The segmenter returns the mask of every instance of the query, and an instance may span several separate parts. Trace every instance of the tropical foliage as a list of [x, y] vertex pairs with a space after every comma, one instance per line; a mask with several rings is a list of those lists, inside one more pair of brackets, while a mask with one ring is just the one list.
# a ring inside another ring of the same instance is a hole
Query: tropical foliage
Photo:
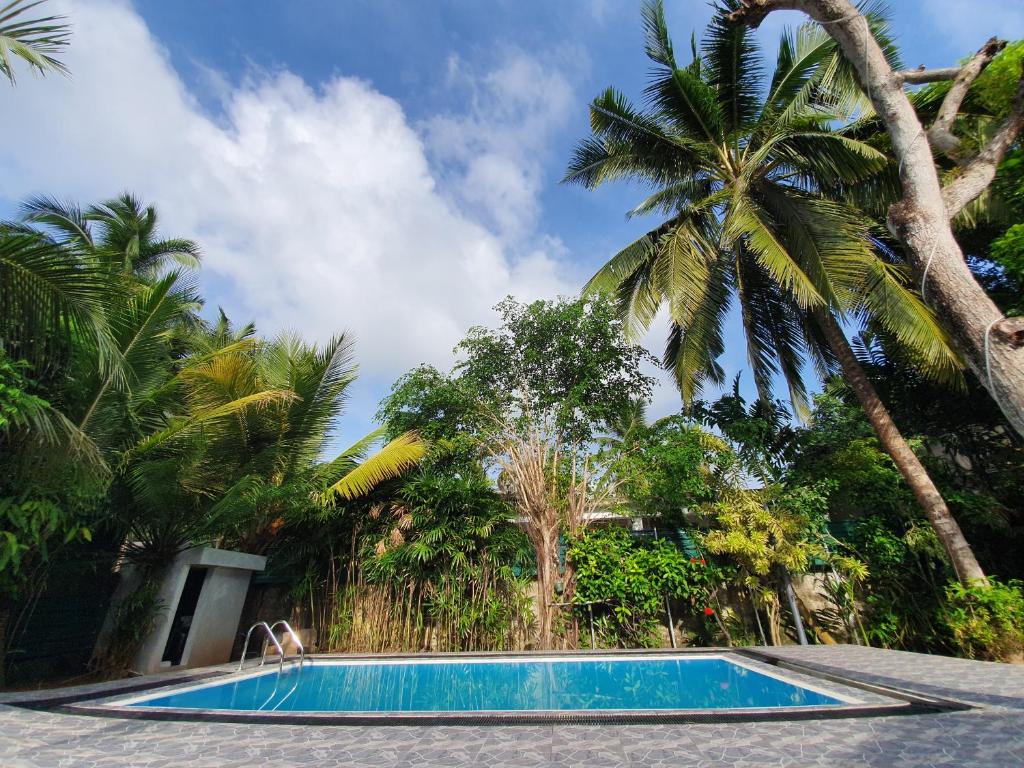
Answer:
[[576, 565], [577, 587], [574, 599], [581, 608], [581, 623], [593, 617], [596, 644], [605, 647], [640, 647], [661, 645], [664, 641], [660, 633], [662, 615], [668, 600], [675, 601], [686, 616], [699, 615], [707, 618], [692, 641], [706, 643], [715, 636], [713, 621], [715, 594], [725, 576], [722, 570], [703, 558], [688, 556], [670, 540], [659, 538], [646, 541], [636, 539], [620, 527], [588, 531], [571, 543], [566, 555]]
[[[162, 609], [158, 585], [164, 569], [188, 547], [213, 545], [267, 556], [267, 571], [253, 588], [246, 618], [292, 617], [312, 650], [362, 652], [727, 644], [843, 641], [993, 659], [1019, 658], [1024, 640], [1022, 570], [1024, 445], [954, 353], [881, 221], [900, 189], [888, 142], [831, 37], [810, 24], [782, 34], [773, 70], [764, 71], [755, 34], [725, 21], [735, 2], [725, 0], [685, 60], [674, 50], [660, 2], [643, 4], [645, 51], [653, 66], [640, 106], [612, 88], [590, 103], [591, 134], [576, 149], [565, 180], [591, 188], [615, 181], [639, 182], [650, 192], [629, 214], [657, 217], [657, 226], [610, 258], [578, 297], [498, 304], [494, 323], [468, 329], [450, 371], [423, 365], [400, 376], [378, 408], [378, 428], [339, 451], [338, 435], [357, 370], [352, 339], [344, 332], [315, 344], [290, 331], [264, 335], [206, 307], [198, 288], [200, 244], [163, 232], [156, 207], [129, 193], [87, 206], [46, 196], [27, 199], [14, 220], [0, 224], [0, 674], [16, 667], [27, 618], [67, 559], [93, 554], [92, 568], [139, 585], [115, 605], [91, 666], [109, 674], [125, 672]], [[1008, 154], [990, 191], [956, 218], [957, 233], [980, 281], [1006, 312], [1020, 312], [1024, 265], [1024, 160], [1019, 146]], [[69, 31], [59, 17], [25, 18], [40, 3], [14, 0], [0, 10], [0, 72], [14, 85], [16, 68], [58, 74]], [[1024, 44], [1011, 43], [973, 84], [957, 119], [964, 141], [978, 143], [1011, 108]], [[662, 361], [682, 395], [682, 410], [650, 420], [656, 361], [637, 342], [664, 309], [670, 326]], [[725, 391], [726, 326], [736, 312], [756, 398], [749, 403], [739, 374]], [[921, 115], [933, 115], [950, 85], [939, 82], [913, 94]], [[881, 12], [869, 5], [870, 29], [893, 63], [898, 58]], [[955, 174], [955, 158], [944, 157], [939, 168]]]
[[374, 453], [378, 431], [326, 461], [323, 457], [355, 374], [350, 341], [342, 335], [319, 347], [287, 334], [260, 339], [251, 325], [236, 329], [223, 313], [212, 324], [202, 320], [193, 271], [201, 253], [195, 242], [160, 236], [155, 209], [127, 195], [80, 211], [77, 206], [38, 198], [24, 205], [22, 220], [4, 226], [0, 235], [0, 320], [3, 362], [2, 482], [5, 612], [9, 612], [44, 575], [54, 549], [102, 528], [124, 541], [121, 555], [155, 574], [185, 547], [216, 542], [259, 553], [288, 522], [334, 513], [340, 502], [358, 498], [418, 463], [426, 448], [415, 433], [400, 434]]

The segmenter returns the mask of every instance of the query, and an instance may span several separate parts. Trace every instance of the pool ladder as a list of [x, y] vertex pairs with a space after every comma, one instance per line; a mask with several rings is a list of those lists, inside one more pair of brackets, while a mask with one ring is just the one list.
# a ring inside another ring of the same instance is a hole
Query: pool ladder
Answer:
[[281, 644], [275, 635], [275, 631], [278, 627], [282, 627], [298, 650], [298, 669], [301, 670], [304, 660], [304, 647], [298, 635], [286, 620], [278, 620], [272, 624], [262, 621], [253, 624], [247, 632], [239, 664], [238, 671], [242, 671], [246, 658], [246, 654], [253, 632], [261, 627], [265, 633], [259, 666], [265, 666], [268, 646], [273, 643], [279, 657], [279, 674], [283, 669], [285, 658], [285, 653]]

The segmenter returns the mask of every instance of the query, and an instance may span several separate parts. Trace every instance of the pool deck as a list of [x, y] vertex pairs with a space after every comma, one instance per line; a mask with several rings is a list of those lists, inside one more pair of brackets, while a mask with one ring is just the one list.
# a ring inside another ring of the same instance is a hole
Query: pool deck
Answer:
[[[850, 646], [788, 646], [756, 650], [783, 660], [866, 683], [891, 687], [973, 705], [971, 710], [928, 714], [799, 721], [620, 725], [438, 726], [315, 726], [205, 722], [164, 722], [75, 715], [11, 707], [2, 702], [52, 698], [63, 690], [31, 694], [0, 694], [0, 764], [3, 768], [68, 767], [96, 768], [206, 766], [213, 768], [248, 768], [259, 765], [369, 768], [455, 766], [510, 768], [524, 766], [746, 766], [894, 766], [1024, 766], [1024, 665], [1005, 665]], [[102, 696], [118, 685], [105, 684], [75, 689]]]

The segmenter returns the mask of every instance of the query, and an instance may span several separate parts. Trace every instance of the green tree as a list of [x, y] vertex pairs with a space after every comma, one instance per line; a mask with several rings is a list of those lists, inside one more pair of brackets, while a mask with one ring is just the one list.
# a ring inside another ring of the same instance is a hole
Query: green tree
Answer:
[[559, 537], [581, 531], [589, 514], [606, 494], [599, 487], [595, 454], [598, 438], [609, 433], [611, 425], [638, 400], [648, 400], [653, 381], [640, 370], [647, 353], [623, 339], [622, 325], [606, 301], [598, 298], [539, 302], [524, 305], [508, 299], [497, 306], [502, 322], [500, 329], [472, 328], [456, 349], [463, 357], [450, 376], [422, 366], [397, 381], [380, 412], [392, 432], [414, 426], [445, 445], [464, 467], [479, 459], [496, 474], [499, 487], [524, 523], [535, 554], [539, 591], [538, 644], [550, 648], [555, 639], [558, 604], [570, 602], [575, 581], [571, 564], [562, 565], [559, 556]]
[[682, 526], [685, 512], [714, 498], [718, 482], [716, 476], [731, 469], [732, 456], [720, 439], [677, 417], [669, 417], [641, 429], [635, 429], [624, 441], [607, 464], [608, 481], [615, 483], [616, 493], [627, 500], [630, 508], [638, 515], [659, 517], [669, 526]]
[[644, 110], [634, 108], [623, 95], [610, 88], [590, 105], [593, 138], [580, 143], [565, 180], [593, 187], [617, 179], [634, 179], [656, 190], [631, 213], [670, 215], [667, 220], [613, 257], [590, 281], [587, 291], [613, 291], [633, 333], [646, 329], [660, 307], [667, 306], [672, 328], [663, 361], [674, 373], [684, 400], [689, 403], [706, 380], [721, 383], [723, 373], [717, 361], [724, 348], [723, 324], [731, 299], [739, 300], [749, 361], [759, 394], [769, 400], [774, 375], [783, 375], [796, 413], [806, 416], [807, 402], [802, 373], [807, 357], [822, 373], [838, 367], [859, 398], [881, 442], [897, 464], [947, 548], [961, 579], [984, 580], [984, 573], [936, 487], [894, 423], [853, 353], [840, 322], [849, 317], [869, 317], [906, 347], [925, 370], [955, 380], [957, 361], [931, 314], [908, 285], [905, 266], [891, 261], [893, 253], [874, 248], [862, 216], [819, 191], [866, 181], [885, 166], [884, 154], [831, 128], [850, 102], [848, 73], [833, 41], [817, 27], [805, 26], [781, 39], [776, 69], [768, 82], [762, 76], [756, 42], [749, 30], [729, 24], [726, 10], [720, 10], [706, 33], [703, 52], [683, 68], [677, 64], [660, 2], [644, 5], [646, 53], [654, 64]]
[[623, 327], [609, 303], [598, 298], [520, 304], [509, 298], [495, 307], [503, 322], [499, 329], [473, 327], [455, 350], [465, 358], [456, 368], [461, 386], [467, 389], [490, 415], [512, 427], [541, 425], [551, 437], [571, 445], [586, 446], [636, 400], [648, 400], [654, 380], [640, 373], [640, 364], [649, 357], [642, 349], [623, 340]]
[[[538, 642], [543, 649], [552, 646], [560, 604], [571, 602], [576, 580], [571, 563], [560, 563], [559, 542], [562, 536], [574, 537], [586, 526], [588, 516], [603, 499], [593, 458], [594, 439], [636, 399], [648, 400], [653, 381], [640, 371], [646, 352], [624, 340], [622, 326], [607, 301], [595, 298], [521, 305], [509, 299], [497, 306], [503, 322], [499, 329], [472, 328], [456, 349], [466, 357], [457, 367], [459, 381], [480, 404], [487, 419], [484, 435], [488, 449], [500, 472], [499, 483], [512, 498], [517, 514], [527, 522], [526, 529], [536, 556], [539, 608]], [[570, 627], [567, 642], [574, 644], [575, 627]]]

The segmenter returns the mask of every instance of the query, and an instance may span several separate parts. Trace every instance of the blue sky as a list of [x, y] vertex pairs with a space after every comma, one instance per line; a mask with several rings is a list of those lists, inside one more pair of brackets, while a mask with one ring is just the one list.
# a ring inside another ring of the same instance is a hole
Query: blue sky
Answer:
[[[354, 334], [362, 372], [337, 440], [344, 443], [369, 429], [377, 401], [396, 377], [419, 361], [449, 366], [451, 348], [471, 324], [491, 322], [490, 307], [509, 292], [525, 300], [575, 292], [603, 260], [651, 224], [623, 217], [639, 192], [620, 186], [592, 192], [557, 184], [575, 141], [587, 134], [587, 102], [610, 84], [638, 98], [647, 66], [642, 53], [639, 3], [608, 0], [397, 2], [393, 0], [55, 0], [74, 26], [69, 79], [22, 77], [16, 90], [4, 94], [6, 112], [20, 116], [0, 126], [0, 211], [9, 212], [25, 196], [45, 192], [90, 203], [128, 189], [158, 205], [167, 233], [196, 238], [207, 253], [200, 280], [211, 312], [219, 305], [241, 323], [253, 318], [265, 334], [289, 329], [320, 341], [344, 329]], [[892, 15], [906, 65], [944, 66], [973, 51], [989, 36], [1024, 37], [1024, 3], [995, 0], [899, 0]], [[711, 9], [703, 1], [669, 1], [668, 18], [679, 49], [706, 24]], [[801, 20], [793, 13], [771, 17], [758, 36], [769, 55], [782, 25]], [[733, 326], [724, 365], [731, 374], [744, 367], [742, 342]], [[657, 394], [655, 411], [666, 412], [678, 404], [668, 385]], [[657, 327], [647, 342], [658, 353], [665, 328]]]

